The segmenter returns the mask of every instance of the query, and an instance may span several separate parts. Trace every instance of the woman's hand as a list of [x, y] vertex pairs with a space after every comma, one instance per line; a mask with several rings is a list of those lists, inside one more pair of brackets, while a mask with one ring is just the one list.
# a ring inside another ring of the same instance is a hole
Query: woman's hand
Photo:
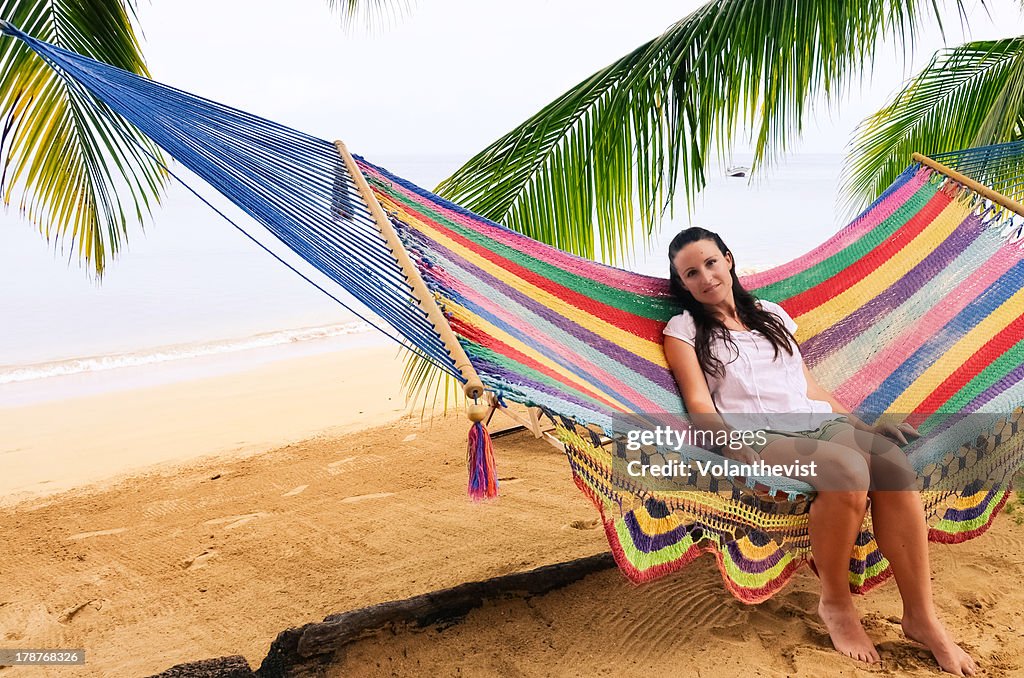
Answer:
[[909, 439], [919, 438], [921, 434], [912, 426], [907, 423], [894, 424], [891, 422], [880, 422], [873, 427], [872, 432], [890, 439], [901, 445], [908, 445]]
[[745, 464], [755, 464], [761, 458], [753, 449], [746, 445], [736, 449], [731, 448], [727, 445], [722, 448], [722, 453], [725, 457], [739, 462]]

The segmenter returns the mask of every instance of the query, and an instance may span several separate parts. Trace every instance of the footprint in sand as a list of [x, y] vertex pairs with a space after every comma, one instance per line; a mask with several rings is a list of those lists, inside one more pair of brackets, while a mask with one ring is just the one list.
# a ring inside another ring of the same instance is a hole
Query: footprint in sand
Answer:
[[387, 492], [379, 493], [359, 495], [342, 498], [342, 503], [352, 503], [375, 499], [383, 498], [393, 496], [395, 493]]
[[182, 510], [188, 506], [185, 501], [179, 498], [160, 500], [148, 503], [143, 509], [143, 515], [148, 518], [161, 517]]
[[981, 594], [974, 591], [959, 593], [957, 597], [962, 606], [972, 612], [983, 614], [985, 610], [991, 607], [995, 603], [995, 599], [991, 595]]
[[194, 570], [206, 567], [208, 561], [218, 555], [218, 551], [215, 549], [207, 549], [197, 556], [187, 559], [182, 562], [182, 568], [186, 570]]
[[127, 531], [128, 528], [116, 528], [97, 531], [78, 533], [68, 537], [69, 540], [77, 540], [101, 536], [119, 534]]
[[378, 466], [382, 465], [384, 461], [384, 457], [373, 454], [363, 454], [365, 455], [351, 456], [329, 463], [326, 467], [329, 474], [334, 475], [341, 474], [354, 468], [358, 468], [370, 466]]
[[295, 496], [301, 493], [308, 488], [308, 485], [300, 485], [287, 492], [282, 495], [282, 497], [288, 497]]
[[62, 624], [68, 624], [85, 613], [100, 611], [107, 601], [103, 599], [92, 599], [83, 603], [66, 609], [58, 616], [57, 621]]
[[571, 522], [564, 526], [564, 528], [568, 528], [580, 530], [589, 530], [596, 529], [600, 524], [600, 519], [592, 519], [590, 520], [576, 520]]
[[259, 518], [270, 515], [264, 512], [257, 512], [255, 513], [224, 517], [205, 521], [205, 525], [212, 525], [225, 524], [224, 529], [228, 530], [237, 528]]
[[779, 623], [783, 618], [795, 620], [800, 623], [806, 619], [817, 620], [818, 592], [795, 590], [791, 588], [784, 593], [774, 597], [758, 607], [759, 611], [763, 611], [771, 615], [772, 619]]
[[352, 463], [359, 458], [355, 456], [352, 456], [332, 462], [327, 465], [327, 468], [331, 469]]

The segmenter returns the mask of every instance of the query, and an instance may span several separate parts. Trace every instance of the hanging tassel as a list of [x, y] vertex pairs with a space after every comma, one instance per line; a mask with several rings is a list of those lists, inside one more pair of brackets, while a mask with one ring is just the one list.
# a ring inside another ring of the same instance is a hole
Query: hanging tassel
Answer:
[[470, 497], [475, 501], [497, 497], [498, 491], [498, 481], [494, 458], [492, 442], [489, 432], [482, 422], [490, 412], [490, 408], [485, 404], [475, 403], [468, 408], [467, 416], [474, 422], [469, 432], [468, 445], [468, 463], [469, 473], [468, 492]]

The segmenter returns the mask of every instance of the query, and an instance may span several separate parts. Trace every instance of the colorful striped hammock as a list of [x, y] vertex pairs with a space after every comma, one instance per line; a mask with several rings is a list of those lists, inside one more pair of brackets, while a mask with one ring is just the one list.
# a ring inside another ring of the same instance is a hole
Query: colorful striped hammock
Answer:
[[[696, 478], [691, 487], [661, 489], [641, 484], [621, 470], [629, 453], [620, 436], [620, 417], [630, 413], [685, 413], [661, 349], [661, 329], [678, 310], [664, 281], [571, 256], [473, 214], [321, 139], [162, 85], [33, 39], [8, 25], [3, 30], [20, 38], [76, 86], [89, 91], [105, 114], [121, 115], [381, 318], [379, 329], [467, 384], [467, 391], [540, 407], [556, 421], [576, 483], [599, 509], [612, 550], [623, 572], [633, 581], [646, 581], [678, 569], [706, 550], [715, 555], [728, 590], [746, 603], [770, 598], [810, 558], [807, 526], [810, 486], [782, 477]], [[932, 540], [951, 543], [982, 534], [1008, 497], [1010, 477], [1022, 464], [1021, 406], [1024, 401], [1024, 267], [1020, 248], [1008, 242], [1020, 205], [975, 186], [947, 167], [922, 157], [852, 223], [816, 249], [790, 263], [742, 280], [758, 297], [778, 302], [797, 320], [803, 353], [818, 382], [866, 418], [894, 412], [919, 427], [924, 436], [906, 449], [922, 480]], [[876, 547], [868, 517], [851, 559], [850, 586], [864, 592], [889, 577], [888, 563]], [[1020, 163], [1024, 142], [936, 156], [939, 161], [965, 169], [981, 163]], [[686, 448], [678, 453], [689, 458], [710, 458], [702, 448]], [[646, 449], [640, 455], [669, 457], [677, 452]]]
[[[627, 476], [616, 460], [629, 454], [621, 441], [607, 446], [600, 436], [613, 435], [621, 412], [683, 413], [681, 400], [661, 349], [661, 328], [678, 310], [668, 294], [667, 281], [637, 275], [574, 257], [485, 221], [364, 161], [359, 165], [433, 290], [439, 293], [450, 322], [485, 385], [505, 398], [539, 406], [556, 416], [576, 483], [599, 508], [607, 535], [621, 569], [634, 581], [647, 581], [682, 567], [703, 551], [714, 552], [727, 587], [744, 602], [762, 601], [778, 590], [809, 557], [808, 486], [781, 478], [762, 478], [752, 485], [699, 478], [693, 488], [652, 489]], [[823, 245], [793, 262], [741, 280], [756, 296], [778, 302], [795, 318], [806, 361], [820, 383], [864, 417], [895, 411], [924, 434], [907, 452], [924, 479], [926, 508], [934, 541], [959, 542], [983, 532], [1006, 499], [1009, 479], [1020, 465], [1024, 431], [1017, 433], [1024, 394], [1024, 264], [1020, 248], [1009, 244], [998, 227], [1007, 224], [946, 176], [918, 163], [905, 171], [873, 205]], [[867, 521], [851, 562], [851, 587], [867, 591], [889, 577], [888, 564], [876, 547]]]

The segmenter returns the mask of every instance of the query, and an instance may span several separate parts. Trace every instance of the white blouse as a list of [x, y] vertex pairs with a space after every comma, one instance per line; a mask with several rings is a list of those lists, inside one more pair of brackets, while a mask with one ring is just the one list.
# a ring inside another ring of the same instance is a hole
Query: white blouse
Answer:
[[[724, 364], [724, 377], [705, 374], [710, 393], [717, 409], [733, 428], [754, 430], [767, 429], [794, 431], [813, 430], [824, 422], [842, 416], [833, 413], [829, 403], [807, 397], [808, 384], [803, 371], [803, 361], [798, 347], [794, 345], [792, 355], [781, 349], [777, 358], [769, 340], [757, 331], [729, 330], [736, 348], [719, 338], [712, 340], [711, 350]], [[669, 320], [662, 333], [694, 345], [696, 330], [691, 314], [685, 311]], [[762, 309], [775, 314], [792, 334], [798, 326], [780, 305], [762, 299], [759, 304]]]

